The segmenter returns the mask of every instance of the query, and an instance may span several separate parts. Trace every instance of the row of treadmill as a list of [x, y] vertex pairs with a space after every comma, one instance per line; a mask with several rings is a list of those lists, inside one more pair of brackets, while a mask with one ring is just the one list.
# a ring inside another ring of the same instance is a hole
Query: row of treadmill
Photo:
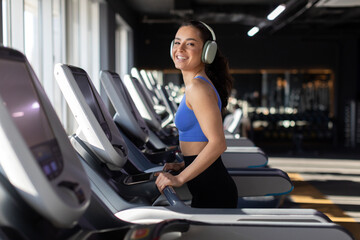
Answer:
[[191, 195], [186, 186], [174, 188], [167, 187], [162, 195], [156, 188], [154, 172], [161, 171], [165, 162], [183, 161], [178, 148], [178, 137], [173, 122], [177, 106], [171, 98], [168, 89], [158, 84], [150, 72], [134, 70], [121, 78], [116, 72], [100, 71], [100, 81], [115, 112], [114, 117], [110, 113], [109, 108], [103, 101], [86, 72], [81, 68], [58, 63], [54, 69], [55, 79], [79, 126], [76, 132], [68, 136], [34, 71], [24, 55], [20, 52], [9, 48], [0, 47], [0, 226], [0, 239], [18, 239], [22, 240], [39, 239], [157, 239], [165, 240], [176, 239], [278, 239], [308, 240], [312, 239], [345, 240], [354, 239], [346, 229], [334, 223], [322, 213], [312, 209], [278, 208], [280, 200], [294, 188], [286, 172], [267, 167], [268, 157], [247, 138], [235, 138], [231, 131], [237, 123], [235, 116], [229, 124], [226, 133], [228, 148], [222, 156], [224, 163], [237, 186], [239, 198], [238, 209], [206, 209], [190, 207]]

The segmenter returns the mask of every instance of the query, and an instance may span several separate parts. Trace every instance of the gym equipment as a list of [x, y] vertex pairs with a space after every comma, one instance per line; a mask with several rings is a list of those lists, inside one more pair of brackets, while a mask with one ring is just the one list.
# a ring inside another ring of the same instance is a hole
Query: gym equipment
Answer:
[[[80, 156], [73, 150], [64, 130], [41, 85], [25, 57], [19, 52], [5, 48], [0, 48], [0, 69], [2, 73], [0, 77], [0, 136], [1, 143], [0, 160], [0, 205], [2, 210], [0, 216], [0, 237], [6, 239], [102, 239], [117, 238], [130, 239], [136, 236], [140, 239], [163, 239], [200, 238], [196, 228], [201, 227], [203, 231], [217, 230], [224, 231], [223, 236], [242, 236], [248, 223], [234, 224], [213, 224], [181, 220], [167, 220], [156, 224], [136, 225], [113, 218], [98, 204], [96, 195], [90, 195], [90, 188], [88, 179], [84, 171], [89, 166], [80, 161]], [[325, 236], [330, 233], [338, 239], [350, 239], [346, 232], [333, 223], [308, 223], [301, 226], [303, 232], [314, 231], [315, 228], [321, 229], [321, 235]], [[269, 230], [273, 225], [276, 229], [277, 223], [267, 223], [263, 224], [253, 223], [254, 228], [261, 229], [265, 228]], [[281, 230], [282, 234], [276, 232], [277, 239], [284, 239], [286, 231]], [[288, 230], [297, 226], [297, 224], [289, 224]], [[92, 215], [95, 209], [97, 215]], [[250, 239], [254, 232], [248, 235]], [[230, 230], [231, 234], [224, 232]]]
[[254, 147], [255, 145], [250, 139], [243, 137], [237, 137], [236, 134], [238, 134], [240, 125], [241, 124], [242, 114], [242, 110], [239, 108], [232, 113], [225, 116], [223, 124], [224, 128], [225, 138], [228, 146], [237, 146], [250, 147]]
[[[171, 115], [166, 111], [166, 107], [162, 104], [160, 104], [160, 100], [155, 96], [156, 94], [147, 87], [145, 81], [141, 75], [146, 75], [139, 72], [137, 68], [131, 68], [131, 75], [134, 79], [134, 86], [129, 86], [129, 83], [124, 83], [128, 86], [128, 91], [131, 92], [131, 95], [136, 94], [136, 97], [140, 97], [144, 102], [141, 105], [142, 109], [141, 114], [148, 123], [150, 128], [154, 130], [154, 131], [158, 131], [167, 126], [171, 123], [173, 123], [173, 119]], [[158, 120], [157, 123], [148, 122]]]
[[[74, 146], [82, 155], [86, 159], [85, 155], [94, 154], [98, 161], [106, 164], [110, 170], [118, 171], [123, 168], [129, 174], [139, 174], [145, 171], [149, 173], [160, 170], [158, 165], [154, 165], [149, 169], [143, 169], [146, 158], [139, 156], [143, 153], [138, 149], [131, 147], [133, 157], [129, 158], [127, 155], [117, 156], [116, 161], [120, 164], [116, 165], [109, 154], [104, 154], [101, 152], [111, 152], [108, 148], [112, 148], [112, 139], [127, 139], [117, 128], [105, 106], [87, 74], [84, 70], [63, 64], [59, 64], [55, 66], [55, 77], [66, 100], [69, 104], [70, 108], [79, 124], [79, 128], [76, 133], [71, 139]], [[238, 186], [239, 196], [251, 196], [280, 195], [285, 194], [291, 191], [293, 186], [287, 174], [277, 169], [257, 169], [256, 171], [251, 169], [242, 169], [239, 171], [236, 169], [231, 169], [231, 174]], [[128, 139], [126, 144], [116, 145], [116, 149], [121, 149], [125, 152], [128, 152], [128, 145], [132, 145]], [[104, 135], [104, 130], [110, 129], [112, 130]], [[148, 159], [145, 166], [151, 166]], [[95, 145], [100, 142], [102, 143], [102, 147]], [[255, 186], [252, 189], [242, 186]], [[264, 181], [263, 185], [259, 184], [259, 181]], [[121, 90], [117, 91], [121, 96]], [[97, 135], [97, 131], [103, 132]], [[146, 134], [143, 130], [141, 134]], [[97, 113], [98, 118], [93, 112]]]
[[[58, 227], [71, 227], [84, 212], [89, 204], [90, 188], [88, 179], [76, 154], [69, 141], [58, 141], [57, 138], [68, 138], [64, 130], [33, 71], [23, 54], [14, 50], [0, 47], [0, 70], [2, 74], [0, 85], [1, 102], [0, 106], [1, 118], [1, 127], [0, 136], [1, 140], [0, 163], [3, 172], [22, 198], [34, 209]], [[30, 170], [33, 174], [27, 174]], [[47, 112], [52, 113], [47, 116]]]
[[[285, 221], [299, 221], [299, 216], [291, 210], [287, 210], [283, 212], [280, 210], [280, 214], [275, 214], [269, 209], [262, 209], [260, 215], [258, 211], [256, 216], [251, 214], [252, 210], [246, 210], [247, 214], [243, 214], [245, 209], [219, 209], [218, 212], [212, 212], [214, 209], [193, 209], [186, 206], [182, 207], [148, 207], [156, 196], [153, 192], [154, 179], [153, 172], [137, 175], [129, 175], [117, 173], [111, 170], [112, 179], [105, 175], [109, 174], [109, 169], [104, 169], [104, 164], [99, 164], [99, 160], [97, 156], [88, 152], [88, 156], [83, 156], [86, 163], [86, 170], [91, 179], [94, 184], [92, 187], [93, 192], [96, 193], [98, 204], [104, 204], [112, 213], [117, 214], [125, 210], [133, 209], [132, 216], [138, 216], [147, 213], [157, 219], [173, 217], [173, 212], [181, 213], [178, 215], [186, 219], [193, 219], [197, 217], [203, 221], [219, 224], [219, 217], [223, 212], [223, 217], [226, 218], [228, 223], [236, 224], [240, 218], [246, 218], [250, 216], [258, 221], [266, 215], [269, 219], [282, 222]], [[326, 218], [320, 217], [312, 211], [301, 210], [300, 219], [304, 219], [304, 221], [318, 221], [327, 222]], [[60, 82], [66, 80], [60, 76], [56, 79]], [[148, 205], [144, 208], [138, 205]], [[196, 210], [196, 216], [191, 212]], [[136, 221], [142, 221], [140, 216]], [[55, 74], [56, 72], [62, 69], [55, 69]], [[58, 65], [56, 68], [61, 66], [66, 67], [63, 65]], [[152, 222], [159, 222], [152, 220], [148, 220]], [[130, 215], [124, 214], [130, 217]], [[190, 211], [190, 213], [185, 212]]]

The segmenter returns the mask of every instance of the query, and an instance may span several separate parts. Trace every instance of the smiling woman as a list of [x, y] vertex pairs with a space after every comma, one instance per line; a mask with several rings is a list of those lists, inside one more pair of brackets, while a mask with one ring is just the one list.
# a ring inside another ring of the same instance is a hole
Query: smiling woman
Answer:
[[[221, 54], [217, 47], [215, 35], [212, 29], [203, 22], [191, 21], [182, 24], [171, 44], [170, 53], [176, 68], [181, 70], [185, 86], [185, 94], [178, 109], [175, 119], [175, 124], [179, 131], [180, 148], [184, 156], [184, 162], [179, 165], [184, 169], [181, 173], [175, 176], [168, 173], [159, 173], [156, 183], [161, 192], [168, 185], [178, 187], [186, 182], [193, 197], [191, 206], [207, 208], [237, 208], [237, 188], [222, 162], [221, 155], [226, 149], [226, 144], [223, 129], [221, 110], [227, 106], [227, 100], [232, 84], [232, 79], [229, 74], [227, 61]], [[180, 167], [172, 165], [164, 166], [165, 170], [176, 170]]]

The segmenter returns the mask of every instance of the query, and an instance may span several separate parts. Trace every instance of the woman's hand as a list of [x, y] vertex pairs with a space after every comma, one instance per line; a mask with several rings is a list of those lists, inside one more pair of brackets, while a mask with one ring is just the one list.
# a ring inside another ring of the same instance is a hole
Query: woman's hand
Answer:
[[179, 162], [181, 163], [166, 163], [164, 166], [163, 171], [167, 171], [172, 170], [176, 172], [181, 170], [184, 169], [185, 165], [185, 163], [183, 162]]
[[165, 187], [168, 186], [179, 187], [183, 185], [183, 183], [178, 176], [180, 175], [175, 176], [169, 173], [165, 172], [158, 172], [154, 175], [158, 177], [157, 178], [155, 182], [160, 192], [162, 193]]

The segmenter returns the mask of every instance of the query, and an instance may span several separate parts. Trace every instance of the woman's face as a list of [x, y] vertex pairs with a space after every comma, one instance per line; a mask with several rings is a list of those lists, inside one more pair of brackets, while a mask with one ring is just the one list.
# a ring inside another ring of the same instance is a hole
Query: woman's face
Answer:
[[177, 32], [174, 41], [172, 52], [173, 60], [176, 68], [182, 70], [190, 70], [196, 69], [202, 64], [201, 57], [203, 45], [203, 41], [200, 36], [200, 31], [192, 26], [182, 26]]

